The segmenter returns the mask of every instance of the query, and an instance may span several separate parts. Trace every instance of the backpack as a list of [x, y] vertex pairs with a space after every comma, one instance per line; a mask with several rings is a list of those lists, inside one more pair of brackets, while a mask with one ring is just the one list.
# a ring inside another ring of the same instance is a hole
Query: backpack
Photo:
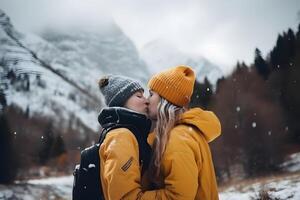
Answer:
[[101, 134], [98, 143], [91, 146], [81, 151], [81, 158], [80, 165], [76, 164], [73, 174], [74, 178], [73, 183], [72, 200], [105, 200], [104, 197], [100, 179], [100, 168], [99, 164], [100, 164], [99, 150], [100, 146], [104, 140], [108, 132], [113, 129], [123, 127], [127, 128], [130, 130], [135, 127], [121, 125], [117, 125], [106, 129], [104, 129]]

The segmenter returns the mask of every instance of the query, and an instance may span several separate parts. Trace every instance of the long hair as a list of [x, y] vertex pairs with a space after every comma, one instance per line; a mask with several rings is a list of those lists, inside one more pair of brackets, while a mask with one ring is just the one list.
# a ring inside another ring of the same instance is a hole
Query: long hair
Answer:
[[150, 172], [151, 176], [150, 178], [152, 182], [153, 183], [157, 185], [160, 179], [161, 161], [167, 145], [171, 131], [178, 121], [180, 116], [184, 111], [184, 108], [182, 107], [177, 106], [171, 103], [165, 99], [161, 97], [160, 103], [158, 104], [158, 108], [157, 121], [156, 126], [154, 130], [155, 134], [155, 137], [153, 145], [153, 154], [152, 159], [150, 165]]

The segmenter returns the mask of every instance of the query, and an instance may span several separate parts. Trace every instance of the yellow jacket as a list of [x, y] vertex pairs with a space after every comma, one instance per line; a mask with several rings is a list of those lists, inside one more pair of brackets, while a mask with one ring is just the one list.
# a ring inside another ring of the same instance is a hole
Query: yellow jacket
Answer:
[[[158, 199], [191, 200], [195, 199], [200, 200], [217, 200], [218, 196], [217, 185], [212, 158], [208, 142], [210, 142], [220, 135], [221, 131], [221, 126], [219, 120], [212, 112], [203, 110], [199, 108], [195, 108], [183, 113], [179, 122], [171, 131], [169, 141], [162, 159], [162, 172], [164, 176], [164, 180], [165, 188], [158, 190], [145, 192], [138, 198], [147, 200], [154, 199]], [[153, 143], [154, 135], [150, 134], [148, 138], [149, 143]]]
[[104, 140], [101, 144], [99, 150], [100, 164], [100, 172], [99, 176], [103, 191], [104, 196], [106, 200], [132, 199], [136, 199], [137, 195], [141, 192], [141, 175], [147, 170], [151, 156], [151, 148], [147, 142], [147, 137], [151, 127], [151, 121], [144, 115], [122, 107], [110, 107], [108, 108], [104, 108], [100, 113], [98, 117], [98, 121], [103, 128], [104, 131], [109, 130]]
[[105, 139], [101, 145], [99, 150], [100, 162], [100, 178], [105, 199], [108, 200], [130, 199], [135, 199], [141, 191], [140, 186], [140, 171], [139, 158], [138, 143], [135, 137], [131, 131], [125, 128], [118, 128], [112, 130], [107, 134]]
[[[140, 199], [147, 200], [158, 199], [191, 200], [195, 199], [204, 200], [214, 200], [218, 199], [218, 194], [216, 180], [210, 151], [208, 143], [220, 135], [221, 129], [219, 120], [212, 112], [206, 111], [196, 108], [188, 111], [183, 114], [179, 123], [171, 132], [168, 144], [162, 160], [162, 171], [164, 175], [165, 188], [159, 190], [142, 192], [141, 185], [138, 144], [134, 135], [127, 128], [120, 128], [112, 130], [107, 135], [99, 150], [100, 162], [100, 177], [104, 195], [106, 200], [131, 199], [129, 200]], [[148, 142], [152, 144], [154, 134], [149, 134]]]

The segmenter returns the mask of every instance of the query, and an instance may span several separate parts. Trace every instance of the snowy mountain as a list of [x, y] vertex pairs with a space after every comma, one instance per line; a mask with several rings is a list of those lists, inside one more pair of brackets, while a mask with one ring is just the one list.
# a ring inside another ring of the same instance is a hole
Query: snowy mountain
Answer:
[[191, 66], [196, 72], [197, 80], [202, 82], [206, 76], [214, 84], [217, 80], [217, 79], [223, 76], [223, 73], [218, 66], [215, 65], [203, 57], [198, 56], [190, 55], [186, 53], [182, 52], [174, 46], [166, 41], [161, 39], [157, 39], [145, 45], [141, 50], [141, 56], [145, 61], [149, 67], [149, 69], [152, 69], [152, 73], [154, 73], [161, 69], [183, 64]]
[[0, 63], [1, 89], [5, 92], [8, 104], [16, 104], [24, 110], [30, 111], [30, 115], [38, 114], [44, 116], [50, 116], [58, 122], [67, 122], [73, 116], [95, 131], [98, 129], [97, 114], [103, 105], [100, 93], [97, 87], [97, 79], [101, 76], [107, 74], [119, 74], [128, 76], [142, 81], [145, 83], [149, 75], [146, 65], [140, 58], [134, 45], [122, 32], [115, 23], [104, 27], [99, 27], [99, 30], [92, 32], [77, 30], [46, 30], [39, 35], [21, 33], [14, 28], [9, 18], [4, 12], [0, 10]]

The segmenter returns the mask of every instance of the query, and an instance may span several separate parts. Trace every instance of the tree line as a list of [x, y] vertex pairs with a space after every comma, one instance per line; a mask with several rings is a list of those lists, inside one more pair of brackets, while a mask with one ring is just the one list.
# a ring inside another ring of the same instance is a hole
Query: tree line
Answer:
[[222, 126], [222, 136], [212, 144], [212, 148], [217, 174], [220, 181], [227, 180], [236, 176], [249, 177], [260, 175], [281, 170], [281, 164], [287, 155], [300, 150], [300, 95], [299, 91], [300, 85], [300, 24], [296, 33], [291, 29], [279, 35], [275, 46], [264, 59], [260, 51], [257, 47], [254, 52], [254, 63], [248, 66], [243, 62], [238, 62], [229, 76], [220, 78], [217, 82], [215, 92], [211, 83], [206, 79], [201, 83], [196, 83], [191, 106], [199, 106], [214, 111], [220, 119]]

